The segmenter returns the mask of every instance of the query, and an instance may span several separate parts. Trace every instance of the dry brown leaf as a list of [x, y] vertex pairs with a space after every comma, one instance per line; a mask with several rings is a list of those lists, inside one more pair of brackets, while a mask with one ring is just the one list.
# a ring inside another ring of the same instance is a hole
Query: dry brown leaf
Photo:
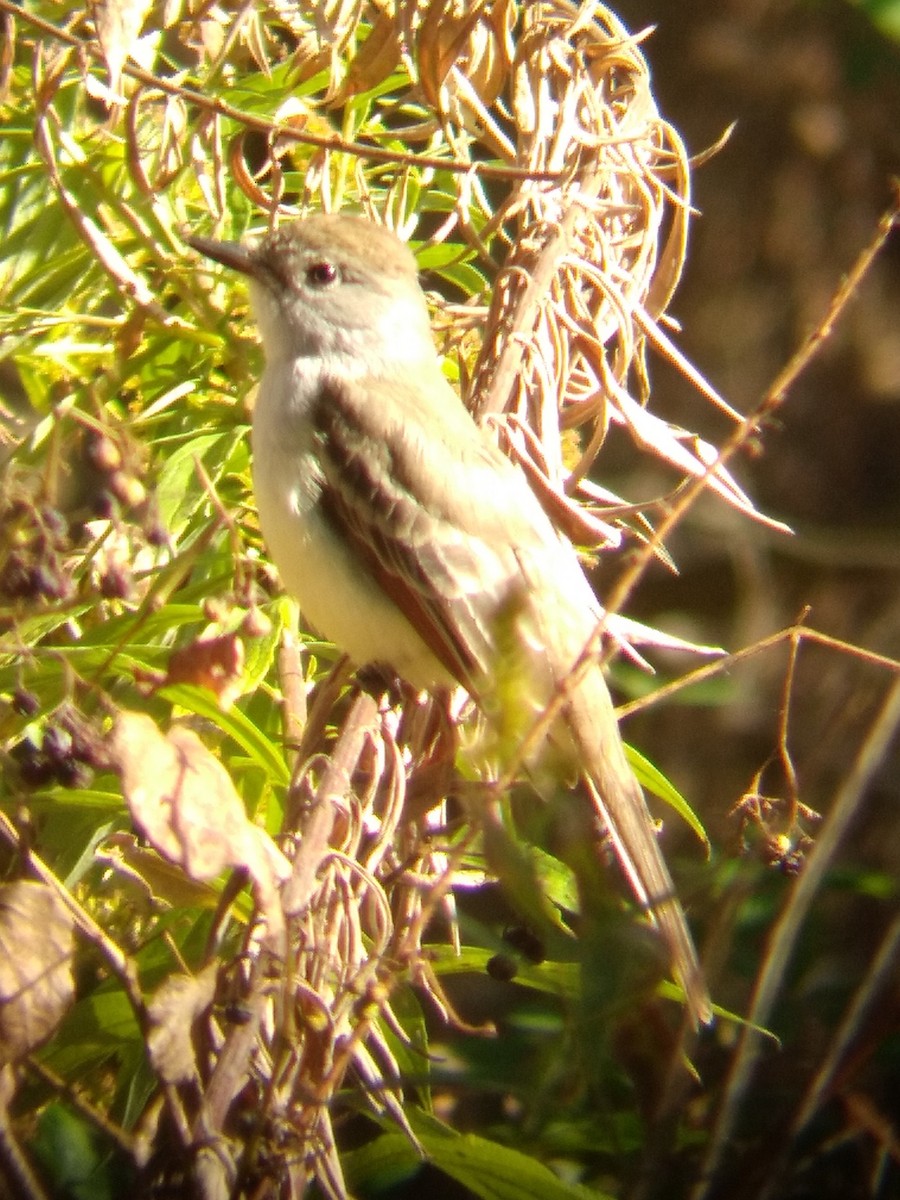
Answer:
[[456, 104], [456, 93], [463, 91], [470, 101], [475, 96], [486, 109], [494, 104], [507, 82], [514, 48], [509, 34], [518, 14], [510, 0], [473, 6], [453, 0], [428, 5], [416, 38], [417, 66], [422, 87], [430, 106], [455, 118], [462, 116], [463, 108]]
[[369, 6], [365, 0], [329, 0], [311, 5], [298, 5], [287, 0], [268, 0], [268, 5], [298, 39], [295, 61], [302, 80], [329, 66], [329, 83], [324, 97], [325, 103], [330, 103], [340, 90], [345, 70], [344, 52], [356, 33], [359, 23]]
[[187, 683], [203, 687], [214, 693], [223, 709], [228, 709], [240, 693], [240, 685], [244, 662], [244, 646], [237, 634], [230, 633], [214, 637], [200, 638], [173, 651], [169, 660], [165, 684]]
[[210, 1006], [215, 994], [218, 966], [218, 962], [212, 962], [197, 976], [178, 974], [169, 977], [156, 992], [148, 1004], [149, 1030], [147, 1040], [148, 1053], [153, 1066], [165, 1082], [173, 1084], [190, 1081], [198, 1076], [196, 1057], [192, 1036], [195, 1023]]
[[0, 1064], [10, 1063], [29, 1053], [52, 1034], [70, 1005], [74, 994], [73, 962], [74, 950], [74, 929], [72, 917], [54, 890], [38, 881], [21, 880], [0, 886]]
[[188, 118], [188, 109], [182, 97], [158, 95], [143, 87], [137, 87], [129, 100], [126, 119], [129, 165], [139, 187], [147, 196], [156, 199], [173, 180], [184, 164], [186, 153], [185, 143]]
[[400, 60], [401, 49], [395, 22], [392, 17], [383, 12], [377, 12], [370, 32], [349, 65], [343, 88], [336, 98], [337, 102], [343, 103], [350, 97], [373, 89], [383, 82], [397, 66]]
[[283, 917], [277, 891], [279, 884], [290, 876], [290, 864], [265, 831], [251, 823], [227, 771], [191, 729], [176, 725], [164, 736], [147, 714], [120, 712], [111, 736], [112, 757], [121, 775], [124, 795], [135, 823], [158, 852], [181, 867], [190, 878], [200, 882], [212, 880], [230, 867], [247, 869], [253, 883], [258, 904], [274, 936], [283, 930]]

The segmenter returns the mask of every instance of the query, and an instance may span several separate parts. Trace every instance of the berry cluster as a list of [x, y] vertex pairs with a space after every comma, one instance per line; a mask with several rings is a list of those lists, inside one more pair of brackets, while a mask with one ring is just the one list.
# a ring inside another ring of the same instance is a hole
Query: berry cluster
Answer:
[[85, 433], [83, 444], [83, 456], [88, 476], [90, 506], [95, 516], [112, 519], [125, 509], [140, 518], [147, 505], [147, 491], [141, 479], [140, 455], [136, 447], [123, 437], [117, 438], [108, 433], [90, 430]]
[[[133, 564], [141, 545], [162, 546], [168, 539], [157, 518], [155, 502], [141, 478], [144, 471], [143, 449], [123, 432], [112, 433], [90, 428], [81, 431], [74, 453], [70, 456], [54, 490], [60, 494], [59, 507], [48, 502], [43, 479], [27, 472], [7, 475], [0, 501], [0, 606], [11, 603], [69, 602], [77, 593], [72, 567], [91, 566], [79, 585], [82, 591], [108, 599], [131, 599], [134, 591]], [[97, 539], [96, 551], [88, 565], [79, 549]]]
[[122, 433], [114, 437], [111, 433], [92, 430], [85, 433], [82, 450], [88, 494], [85, 498], [92, 515], [115, 523], [115, 535], [104, 540], [101, 553], [93, 564], [92, 581], [104, 599], [130, 600], [134, 594], [133, 564], [142, 543], [157, 547], [165, 545], [168, 537], [158, 522], [154, 500], [142, 480], [144, 469], [142, 448]]
[[[70, 705], [64, 704], [57, 709], [44, 727], [39, 743], [30, 736], [19, 741], [10, 752], [21, 782], [26, 787], [35, 789], [56, 783], [71, 788], [88, 786], [95, 769], [103, 769], [107, 764], [107, 756], [101, 735], [89, 721]], [[38, 699], [30, 693], [20, 689], [13, 697], [13, 706], [20, 712], [29, 713], [34, 711]]]
[[68, 524], [61, 514], [49, 504], [36, 502], [24, 496], [15, 496], [0, 502], [0, 602], [22, 600], [69, 600], [75, 590], [67, 569], [66, 556], [70, 548]]

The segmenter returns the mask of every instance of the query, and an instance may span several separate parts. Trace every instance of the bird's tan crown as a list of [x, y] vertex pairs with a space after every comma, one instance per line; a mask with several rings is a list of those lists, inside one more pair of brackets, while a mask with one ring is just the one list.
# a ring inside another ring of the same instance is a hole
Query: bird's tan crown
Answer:
[[258, 245], [257, 254], [270, 262], [277, 259], [289, 260], [298, 254], [307, 259], [318, 254], [326, 261], [363, 265], [370, 271], [384, 278], [404, 278], [416, 281], [418, 270], [413, 252], [391, 230], [360, 217], [341, 214], [317, 214], [283, 226], [266, 236]]

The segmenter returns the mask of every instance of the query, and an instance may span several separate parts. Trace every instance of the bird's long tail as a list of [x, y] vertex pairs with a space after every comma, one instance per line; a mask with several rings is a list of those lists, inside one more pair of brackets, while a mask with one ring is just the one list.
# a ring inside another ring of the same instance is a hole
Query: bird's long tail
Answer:
[[707, 1024], [712, 1020], [711, 1004], [691, 934], [658, 843], [655, 828], [641, 788], [628, 763], [609, 692], [599, 666], [592, 666], [575, 687], [568, 708], [568, 722], [591, 795], [623, 872], [639, 904], [646, 909], [666, 944], [675, 976], [683, 989], [693, 1022]]

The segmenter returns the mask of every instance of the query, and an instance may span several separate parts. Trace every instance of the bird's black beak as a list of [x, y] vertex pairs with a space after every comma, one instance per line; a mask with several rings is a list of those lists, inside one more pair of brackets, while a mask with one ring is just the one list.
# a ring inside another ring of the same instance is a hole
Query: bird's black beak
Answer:
[[238, 271], [243, 274], [254, 277], [257, 273], [257, 266], [252, 251], [240, 243], [219, 241], [202, 237], [191, 236], [186, 239], [188, 245], [201, 254], [225, 266]]

